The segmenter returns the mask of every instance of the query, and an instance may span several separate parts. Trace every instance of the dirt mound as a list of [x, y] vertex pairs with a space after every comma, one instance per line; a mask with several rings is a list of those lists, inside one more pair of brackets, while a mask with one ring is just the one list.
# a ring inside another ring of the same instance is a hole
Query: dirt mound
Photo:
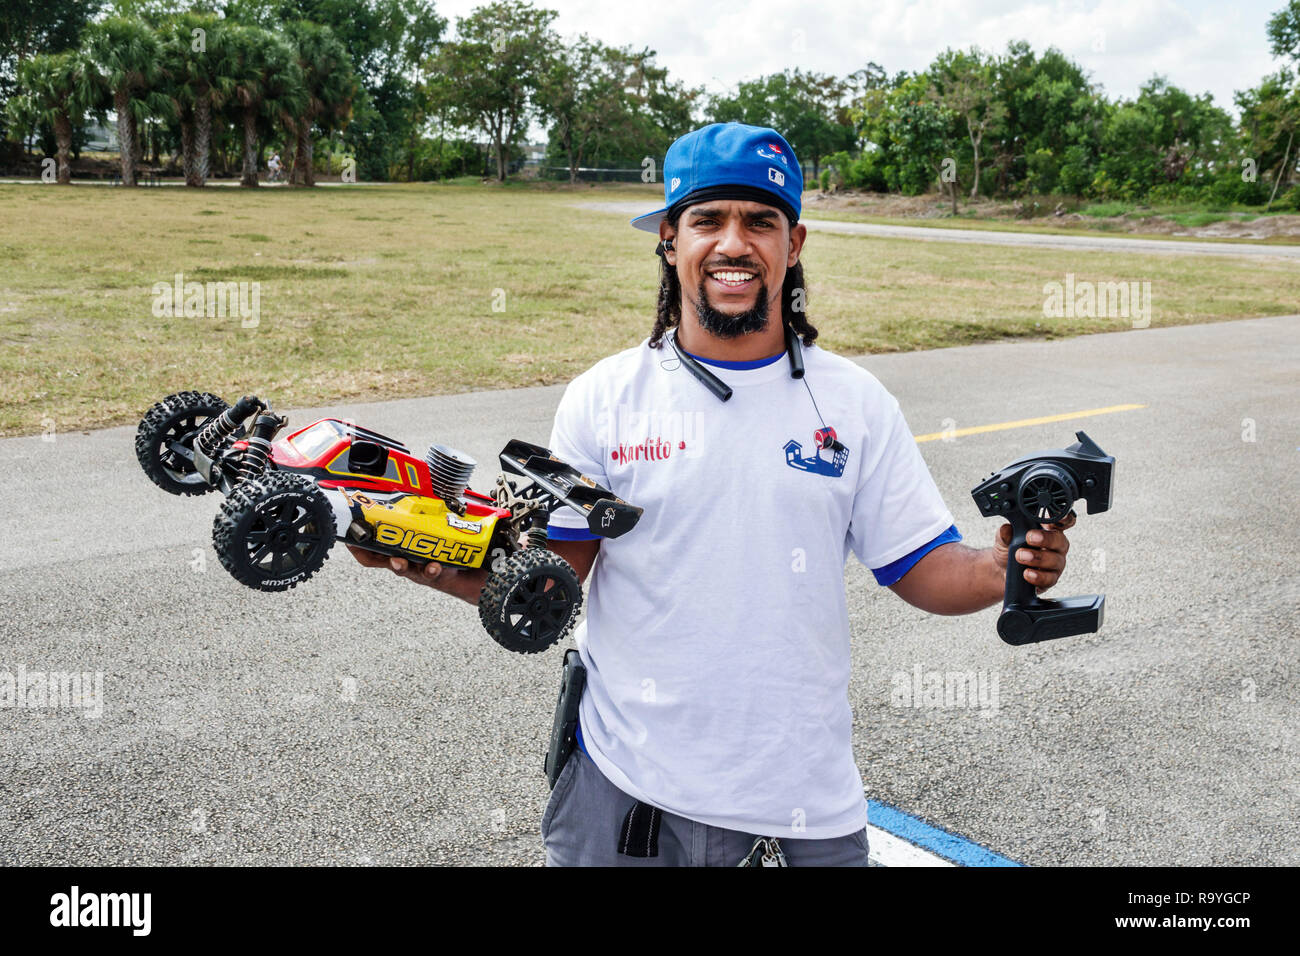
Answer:
[[1199, 228], [1194, 234], [1206, 237], [1225, 237], [1249, 239], [1259, 239], [1279, 236], [1292, 237], [1300, 237], [1300, 215], [1279, 215], [1261, 217], [1249, 222], [1231, 221], [1216, 222]]

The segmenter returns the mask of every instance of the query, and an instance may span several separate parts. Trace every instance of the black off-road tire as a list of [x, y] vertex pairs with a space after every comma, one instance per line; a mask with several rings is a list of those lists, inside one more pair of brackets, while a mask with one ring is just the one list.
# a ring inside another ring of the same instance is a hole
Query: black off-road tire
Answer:
[[326, 495], [309, 478], [289, 472], [272, 472], [239, 484], [224, 502], [214, 521], [214, 546], [222, 564], [240, 583], [264, 591], [284, 591], [308, 579], [322, 567], [336, 538], [336, 525], [332, 507]]
[[501, 570], [490, 574], [480, 594], [479, 619], [492, 638], [508, 650], [526, 654], [544, 651], [564, 638], [575, 623], [582, 605], [581, 585], [572, 567], [561, 557], [543, 548], [527, 548], [516, 552], [507, 558]]
[[218, 396], [206, 392], [184, 391], [169, 396], [153, 406], [140, 422], [134, 443], [137, 457], [146, 475], [163, 490], [176, 495], [199, 495], [214, 490], [198, 473], [191, 462], [178, 454], [168, 446], [179, 445], [192, 451], [194, 438], [206, 423], [230, 406]]

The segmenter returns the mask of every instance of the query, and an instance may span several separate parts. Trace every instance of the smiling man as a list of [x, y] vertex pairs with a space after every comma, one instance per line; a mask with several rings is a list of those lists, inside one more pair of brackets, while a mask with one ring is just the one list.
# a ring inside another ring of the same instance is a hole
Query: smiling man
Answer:
[[[632, 220], [635, 227], [658, 232], [661, 278], [653, 333], [637, 346], [603, 360], [571, 383], [560, 402], [549, 447], [555, 455], [645, 511], [635, 530], [617, 539], [596, 540], [577, 516], [557, 511], [550, 520], [550, 546], [591, 581], [587, 618], [575, 635], [585, 677], [572, 753], [564, 763], [541, 821], [549, 865], [867, 865], [867, 806], [852, 749], [849, 625], [842, 571], [850, 550], [902, 599], [933, 614], [966, 614], [1002, 602], [1010, 524], [1000, 528], [989, 550], [964, 547], [894, 396], [865, 368], [815, 346], [816, 330], [806, 319], [800, 167], [788, 142], [773, 130], [732, 123], [706, 126], [675, 141], [665, 160], [665, 208]], [[1069, 545], [1060, 527], [1050, 526], [1019, 557], [1040, 591], [1057, 583]], [[430, 566], [420, 574], [393, 558], [392, 570], [474, 602], [482, 577]]]

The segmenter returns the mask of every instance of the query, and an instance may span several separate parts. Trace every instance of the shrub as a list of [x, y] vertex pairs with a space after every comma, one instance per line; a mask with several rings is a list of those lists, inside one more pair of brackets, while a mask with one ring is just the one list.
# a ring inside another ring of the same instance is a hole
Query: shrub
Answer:
[[1105, 202], [1092, 204], [1081, 210], [1082, 214], [1097, 218], [1107, 218], [1122, 215], [1129, 209], [1128, 204], [1123, 202]]
[[1275, 199], [1273, 206], [1273, 210], [1280, 210], [1286, 212], [1300, 212], [1300, 185], [1295, 185]]
[[1074, 196], [1082, 196], [1092, 183], [1094, 173], [1086, 148], [1075, 145], [1067, 148], [1064, 159], [1058, 172], [1058, 186], [1064, 192]]
[[854, 160], [846, 151], [839, 151], [824, 159], [833, 180], [841, 187], [885, 192], [898, 187], [897, 182], [890, 179], [891, 168], [877, 165], [877, 154], [867, 152]]
[[1039, 148], [1026, 158], [1027, 172], [1026, 181], [1029, 192], [1033, 194], [1049, 194], [1060, 186], [1060, 165], [1050, 149]]

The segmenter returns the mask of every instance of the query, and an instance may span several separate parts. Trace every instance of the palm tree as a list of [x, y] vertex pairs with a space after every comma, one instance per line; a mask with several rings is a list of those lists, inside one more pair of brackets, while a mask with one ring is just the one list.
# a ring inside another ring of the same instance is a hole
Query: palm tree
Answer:
[[186, 186], [204, 187], [209, 171], [213, 107], [220, 108], [230, 95], [233, 87], [232, 69], [223, 21], [213, 15], [189, 12], [170, 18], [163, 26], [163, 59], [170, 82], [169, 92], [180, 121], [183, 162]]
[[17, 83], [22, 94], [11, 99], [8, 106], [14, 126], [25, 132], [42, 123], [47, 123], [53, 128], [57, 149], [57, 182], [65, 185], [71, 183], [70, 154], [74, 128], [81, 126], [85, 113], [94, 106], [95, 92], [92, 80], [88, 77], [86, 64], [74, 50], [57, 54], [38, 54], [20, 63], [17, 72]]
[[116, 114], [123, 185], [135, 186], [137, 111], [140, 105], [132, 102], [135, 91], [148, 91], [159, 78], [161, 48], [158, 40], [151, 28], [142, 21], [119, 17], [112, 17], [89, 26], [84, 34], [85, 54], [96, 82], [111, 94]]
[[293, 118], [291, 126], [297, 146], [289, 182], [314, 187], [313, 149], [312, 128], [314, 123], [323, 135], [345, 125], [351, 114], [352, 103], [359, 90], [359, 84], [346, 49], [329, 28], [305, 21], [296, 21], [286, 25], [286, 37], [296, 50], [297, 62], [302, 72], [306, 101], [305, 109]]
[[306, 106], [306, 97], [302, 74], [292, 47], [282, 39], [260, 28], [248, 26], [231, 26], [229, 30], [232, 90], [232, 105], [236, 108], [243, 130], [243, 165], [242, 186], [257, 187], [257, 134], [259, 117], [282, 127], [287, 127]]

